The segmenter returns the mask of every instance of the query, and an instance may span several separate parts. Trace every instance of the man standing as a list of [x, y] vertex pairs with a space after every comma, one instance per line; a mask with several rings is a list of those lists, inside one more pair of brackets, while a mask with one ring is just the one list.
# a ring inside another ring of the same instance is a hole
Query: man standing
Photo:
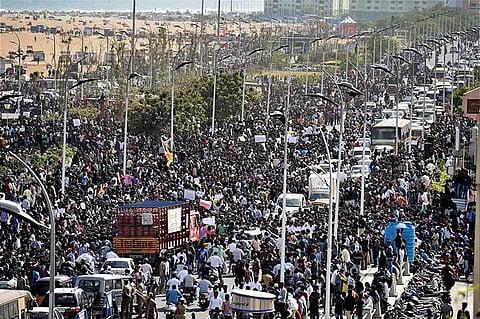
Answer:
[[154, 294], [150, 292], [148, 296], [143, 305], [143, 311], [145, 314], [145, 319], [157, 319], [158, 317], [158, 313], [155, 301]]
[[132, 279], [129, 279], [129, 283], [128, 284], [124, 286], [122, 293], [121, 310], [121, 319], [131, 319], [132, 317], [132, 312], [133, 288], [131, 282]]
[[168, 263], [165, 258], [163, 258], [160, 264], [159, 269], [159, 274], [160, 278], [159, 279], [160, 293], [165, 293], [166, 288], [166, 284], [168, 280], [169, 272], [169, 267]]

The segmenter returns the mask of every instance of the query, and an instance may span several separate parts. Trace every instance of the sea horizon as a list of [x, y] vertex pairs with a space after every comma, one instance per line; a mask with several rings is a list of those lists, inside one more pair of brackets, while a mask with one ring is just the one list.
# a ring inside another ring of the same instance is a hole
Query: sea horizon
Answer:
[[[25, 0], [21, 1], [15, 0], [0, 0], [0, 12], [20, 12], [24, 11], [37, 12], [47, 11], [52, 12], [132, 12], [133, 0], [106, 0], [102, 1], [90, 0]], [[192, 12], [201, 12], [202, 0], [136, 0], [136, 12], [149, 12], [160, 13], [169, 11]], [[221, 0], [221, 10], [224, 12], [256, 12], [263, 11], [264, 0]], [[204, 0], [204, 11], [211, 11], [217, 10], [218, 6], [218, 0]]]

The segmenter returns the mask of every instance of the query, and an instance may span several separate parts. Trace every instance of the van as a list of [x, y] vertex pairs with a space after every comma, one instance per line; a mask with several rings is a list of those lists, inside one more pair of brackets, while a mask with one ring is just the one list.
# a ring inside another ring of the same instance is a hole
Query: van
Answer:
[[76, 281], [75, 286], [83, 289], [87, 294], [93, 298], [92, 309], [95, 315], [101, 315], [104, 302], [105, 293], [112, 291], [114, 291], [118, 307], [120, 309], [123, 289], [128, 284], [131, 277], [122, 275], [104, 274], [95, 274], [91, 275], [82, 275], [78, 276]]
[[[32, 288], [32, 293], [36, 296], [37, 304], [42, 304], [44, 297], [49, 290], [50, 281], [50, 277], [42, 277], [37, 280]], [[55, 288], [73, 288], [73, 282], [71, 277], [63, 275], [54, 276]]]

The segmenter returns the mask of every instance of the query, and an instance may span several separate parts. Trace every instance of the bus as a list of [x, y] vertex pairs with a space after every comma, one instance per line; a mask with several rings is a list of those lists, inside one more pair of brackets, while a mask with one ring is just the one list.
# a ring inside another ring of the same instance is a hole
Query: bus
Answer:
[[376, 124], [372, 129], [371, 138], [372, 146], [381, 145], [395, 146], [395, 141], [396, 137], [395, 130], [398, 124], [398, 131], [399, 145], [404, 144], [401, 142], [408, 138], [410, 121], [403, 119], [386, 119]]
[[19, 290], [2, 290], [0, 294], [0, 318], [5, 319], [26, 319], [28, 310], [32, 308], [34, 302], [34, 298], [29, 291]]

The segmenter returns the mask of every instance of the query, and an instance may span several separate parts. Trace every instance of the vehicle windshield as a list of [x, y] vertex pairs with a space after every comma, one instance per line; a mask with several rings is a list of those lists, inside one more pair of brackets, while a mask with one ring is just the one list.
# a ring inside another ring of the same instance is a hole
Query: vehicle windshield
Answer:
[[381, 139], [391, 140], [395, 139], [395, 128], [387, 128], [383, 127], [385, 128], [373, 128], [372, 137], [372, 139], [383, 140]]
[[89, 292], [95, 291], [98, 292], [100, 288], [100, 282], [99, 280], [81, 279], [79, 282], [78, 287], [81, 288], [86, 291]]
[[129, 265], [127, 261], [122, 261], [112, 260], [108, 260], [110, 261], [106, 261], [105, 264], [106, 266], [110, 266], [112, 268], [120, 268], [124, 269], [129, 268]]
[[286, 206], [289, 207], [299, 207], [301, 206], [300, 201], [299, 199], [291, 199], [287, 198], [286, 202]]
[[324, 199], [329, 199], [329, 192], [328, 190], [324, 192], [312, 192], [310, 200], [315, 201], [315, 200]]

